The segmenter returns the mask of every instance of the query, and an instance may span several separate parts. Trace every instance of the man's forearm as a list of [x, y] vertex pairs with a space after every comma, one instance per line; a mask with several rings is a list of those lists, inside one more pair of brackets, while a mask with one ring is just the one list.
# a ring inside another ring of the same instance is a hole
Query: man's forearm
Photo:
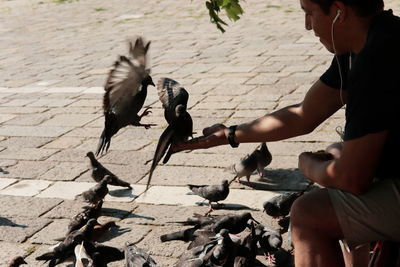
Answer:
[[277, 141], [305, 134], [310, 132], [312, 128], [305, 125], [304, 120], [301, 118], [300, 105], [294, 105], [282, 109], [270, 114], [248, 123], [238, 125], [236, 132], [236, 136], [235, 141], [239, 143], [254, 142], [264, 142]]

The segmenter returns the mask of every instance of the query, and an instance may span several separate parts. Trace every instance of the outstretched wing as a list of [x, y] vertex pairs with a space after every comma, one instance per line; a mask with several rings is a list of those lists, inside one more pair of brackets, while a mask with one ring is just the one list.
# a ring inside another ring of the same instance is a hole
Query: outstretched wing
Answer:
[[159, 98], [162, 103], [162, 105], [165, 110], [165, 116], [168, 123], [175, 117], [175, 108], [179, 105], [183, 105], [186, 109], [189, 96], [188, 92], [177, 82], [175, 80], [168, 78], [161, 78], [158, 82], [157, 87]]

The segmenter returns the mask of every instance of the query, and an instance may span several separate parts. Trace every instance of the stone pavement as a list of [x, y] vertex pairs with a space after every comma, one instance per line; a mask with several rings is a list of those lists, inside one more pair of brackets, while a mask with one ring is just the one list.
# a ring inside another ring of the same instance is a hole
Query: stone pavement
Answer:
[[[95, 149], [104, 123], [101, 108], [102, 88], [108, 69], [119, 54], [126, 53], [126, 39], [135, 35], [143, 35], [153, 42], [150, 49], [153, 80], [168, 76], [181, 82], [190, 93], [189, 104], [196, 132], [219, 121], [228, 125], [249, 121], [286, 105], [298, 103], [308, 88], [329, 64], [331, 57], [312, 34], [304, 30], [303, 15], [297, 0], [253, 1], [243, 2], [245, 13], [238, 22], [230, 24], [225, 34], [221, 34], [209, 21], [204, 1], [84, 0], [0, 0], [0, 167], [5, 171], [0, 173], [0, 263], [2, 267], [14, 256], [23, 254], [30, 266], [42, 266], [34, 258], [56, 243], [53, 239], [64, 235], [69, 219], [81, 210], [83, 203], [73, 200], [74, 196], [94, 185], [88, 172], [89, 163], [84, 154]], [[254, 149], [257, 144], [243, 144], [237, 149], [223, 147], [175, 154], [167, 165], [156, 168], [150, 190], [143, 194], [152, 156], [159, 136], [166, 125], [155, 89], [150, 87], [146, 105], [153, 106], [153, 113], [143, 121], [158, 124], [151, 129], [129, 127], [122, 130], [113, 139], [110, 151], [99, 160], [120, 177], [132, 183], [134, 190], [122, 190], [111, 186], [99, 221], [114, 220], [121, 227], [108, 235], [104, 243], [122, 248], [126, 240], [149, 251], [161, 266], [171, 266], [187, 246], [179, 242], [159, 243], [159, 235], [180, 228], [168, 221], [185, 219], [195, 212], [203, 213], [209, 208], [195, 204], [202, 199], [188, 194], [187, 183], [217, 183], [222, 179], [232, 177], [224, 169]], [[334, 127], [343, 124], [343, 109], [322, 125], [312, 134], [268, 144], [273, 156], [272, 164], [265, 170], [266, 179], [250, 178], [255, 189], [246, 185], [234, 185], [230, 195], [224, 202], [227, 208], [216, 213], [241, 212], [243, 208], [250, 209], [256, 219], [275, 227], [277, 223], [260, 211], [262, 202], [283, 191], [303, 189], [306, 181], [297, 170], [297, 157], [300, 152], [321, 149], [339, 140]], [[385, 5], [400, 14], [400, 1], [388, 0]], [[122, 261], [109, 266], [123, 266]]]

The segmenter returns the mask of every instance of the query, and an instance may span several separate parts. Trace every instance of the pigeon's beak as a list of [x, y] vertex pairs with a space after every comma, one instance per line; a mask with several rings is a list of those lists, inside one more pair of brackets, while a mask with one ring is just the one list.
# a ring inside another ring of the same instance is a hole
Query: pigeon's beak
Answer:
[[151, 85], [155, 87], [155, 85], [153, 81], [151, 81], [150, 84]]

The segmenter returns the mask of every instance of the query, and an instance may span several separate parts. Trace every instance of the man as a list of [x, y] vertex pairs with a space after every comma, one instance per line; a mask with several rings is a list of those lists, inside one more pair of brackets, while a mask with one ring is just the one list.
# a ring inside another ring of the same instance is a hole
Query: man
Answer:
[[[322, 161], [314, 153], [306, 152], [299, 155], [299, 168], [307, 178], [325, 187], [306, 194], [295, 202], [291, 211], [292, 235], [295, 251], [295, 266], [341, 266], [345, 265], [366, 266], [368, 259], [368, 248], [365, 244], [378, 240], [391, 240], [400, 241], [400, 175], [397, 170], [396, 166], [400, 159], [400, 127], [399, 122], [400, 112], [396, 105], [400, 98], [400, 21], [391, 11], [383, 11], [383, 0], [300, 0], [301, 7], [305, 13], [305, 26], [307, 30], [312, 30], [327, 50], [336, 55], [330, 67], [308, 91], [302, 103], [284, 108], [251, 122], [228, 128], [220, 124], [212, 126], [203, 130], [203, 136], [176, 146], [175, 151], [207, 148], [230, 143], [233, 146], [245, 142], [268, 142], [281, 140], [309, 133], [325, 120], [346, 104], [346, 122], [343, 143], [330, 146], [327, 150], [334, 155], [334, 160]], [[358, 258], [346, 253], [344, 259], [338, 240], [344, 240], [345, 247], [354, 252], [359, 248]]]

